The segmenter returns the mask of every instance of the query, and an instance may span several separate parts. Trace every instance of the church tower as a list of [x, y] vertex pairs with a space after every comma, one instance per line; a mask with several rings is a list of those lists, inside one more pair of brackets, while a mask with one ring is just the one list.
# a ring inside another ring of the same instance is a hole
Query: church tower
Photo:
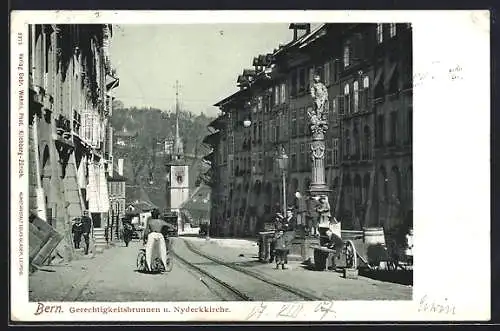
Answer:
[[173, 147], [167, 155], [166, 166], [166, 202], [167, 210], [178, 213], [178, 226], [179, 232], [183, 232], [183, 228], [180, 215], [180, 206], [189, 199], [189, 169], [184, 156], [183, 143], [179, 131], [179, 99], [178, 101], [179, 87], [178, 82], [176, 82], [176, 122], [175, 135], [173, 143]]

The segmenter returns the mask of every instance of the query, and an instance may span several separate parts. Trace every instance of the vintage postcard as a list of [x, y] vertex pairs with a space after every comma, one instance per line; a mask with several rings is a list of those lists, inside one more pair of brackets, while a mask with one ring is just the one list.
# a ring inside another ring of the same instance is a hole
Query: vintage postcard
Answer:
[[10, 258], [11, 320], [19, 322], [82, 321], [298, 321], [481, 321], [490, 319], [490, 121], [490, 15], [488, 11], [18, 11], [11, 14], [11, 253]]

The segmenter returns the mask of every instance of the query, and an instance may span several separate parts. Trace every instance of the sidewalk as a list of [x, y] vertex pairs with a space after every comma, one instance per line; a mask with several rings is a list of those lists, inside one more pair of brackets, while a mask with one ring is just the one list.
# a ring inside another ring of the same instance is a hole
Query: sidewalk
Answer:
[[40, 269], [29, 275], [29, 301], [67, 301], [72, 299], [73, 292], [83, 285], [101, 265], [108, 260], [109, 255], [113, 249], [112, 245], [101, 253], [84, 255], [82, 250], [75, 251], [74, 259], [70, 262], [51, 265], [41, 267]]
[[337, 300], [412, 300], [412, 288], [404, 285], [380, 281], [360, 276], [356, 279], [344, 279], [340, 273], [328, 271], [323, 272], [310, 270], [299, 262], [289, 261], [288, 270], [275, 270], [275, 264], [266, 264], [258, 262], [258, 247], [255, 241], [234, 239], [214, 239], [206, 240], [202, 238], [184, 238], [197, 249], [224, 262], [234, 264], [286, 285], [326, 299]]

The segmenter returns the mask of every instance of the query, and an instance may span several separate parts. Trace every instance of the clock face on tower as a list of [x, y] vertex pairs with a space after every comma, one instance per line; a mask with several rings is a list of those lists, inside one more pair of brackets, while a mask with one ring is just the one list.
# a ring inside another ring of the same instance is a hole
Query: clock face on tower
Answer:
[[182, 169], [176, 169], [175, 173], [174, 174], [175, 181], [176, 181], [178, 185], [182, 185], [184, 184], [185, 174], [184, 169], [180, 168]]

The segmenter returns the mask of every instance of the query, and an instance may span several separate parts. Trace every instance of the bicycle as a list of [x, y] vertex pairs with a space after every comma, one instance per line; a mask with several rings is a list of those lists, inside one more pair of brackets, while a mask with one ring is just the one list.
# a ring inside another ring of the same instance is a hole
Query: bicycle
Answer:
[[148, 268], [146, 260], [146, 248], [140, 248], [138, 254], [136, 263], [138, 271], [145, 272], [168, 272], [172, 271], [173, 267], [173, 263], [169, 250], [167, 253], [167, 266], [164, 265], [160, 257], [156, 257], [153, 259], [151, 268]]

